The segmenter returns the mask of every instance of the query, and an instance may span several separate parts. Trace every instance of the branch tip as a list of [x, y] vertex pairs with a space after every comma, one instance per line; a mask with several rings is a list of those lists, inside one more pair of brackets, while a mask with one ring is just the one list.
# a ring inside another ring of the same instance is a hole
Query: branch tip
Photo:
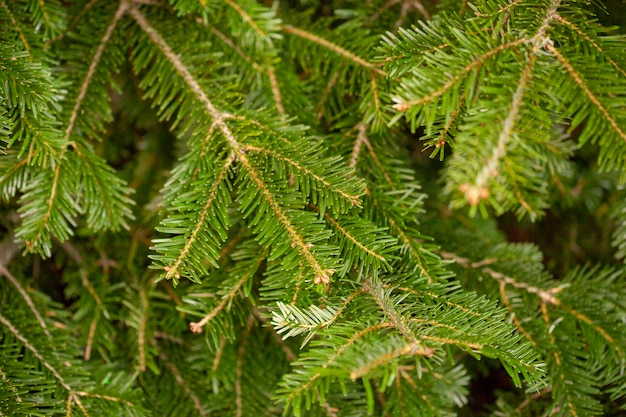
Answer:
[[192, 333], [193, 333], [197, 334], [202, 333], [202, 325], [198, 323], [194, 322], [191, 322], [189, 326]]
[[404, 102], [400, 103], [398, 103], [392, 106], [394, 110], [398, 111], [399, 112], [404, 112], [408, 110], [410, 106], [409, 105], [408, 103]]
[[335, 270], [331, 269], [327, 269], [322, 271], [323, 272], [315, 276], [314, 280], [314, 284], [322, 284], [326, 285], [330, 284], [330, 276], [332, 276], [335, 272]]
[[458, 188], [464, 195], [466, 199], [471, 206], [477, 206], [480, 202], [482, 200], [489, 198], [490, 194], [488, 188], [483, 186], [469, 185], [471, 184], [465, 183]]

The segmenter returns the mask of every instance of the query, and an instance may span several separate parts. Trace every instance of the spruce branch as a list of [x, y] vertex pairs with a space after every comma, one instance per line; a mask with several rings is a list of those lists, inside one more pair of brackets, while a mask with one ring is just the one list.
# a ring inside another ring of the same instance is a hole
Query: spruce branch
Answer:
[[[422, 98], [408, 101], [404, 101], [400, 98], [395, 98], [393, 108], [398, 111], [401, 112], [407, 111], [409, 108], [422, 105], [431, 102], [441, 96], [453, 87], [467, 74], [483, 65], [483, 63], [493, 56], [510, 49], [513, 49], [527, 42], [527, 38], [522, 38], [497, 46], [484, 53], [468, 64], [461, 70], [459, 74], [449, 80], [437, 90]], [[445, 47], [443, 45], [436, 48], [439, 48]]]
[[148, 315], [149, 302], [145, 291], [143, 287], [139, 287], [140, 311], [140, 315], [139, 324], [137, 329], [137, 333], [138, 341], [137, 341], [139, 357], [139, 369], [142, 373], [146, 371], [146, 328], [148, 319], [147, 315]]
[[4, 325], [15, 338], [29, 351], [36, 357], [40, 364], [48, 370], [59, 384], [66, 392], [68, 396], [67, 398], [68, 404], [76, 404], [85, 416], [90, 416], [80, 398], [82, 394], [72, 388], [61, 374], [59, 370], [51, 363], [44, 356], [15, 326], [7, 318], [0, 314], [0, 323]]
[[109, 25], [108, 25], [91, 61], [77, 95], [64, 133], [66, 140], [69, 140], [75, 125], [79, 112], [88, 89], [93, 77], [102, 57], [102, 55], [110, 40], [113, 33], [116, 28], [118, 23], [127, 10], [128, 6], [127, 1], [120, 1], [119, 6]]
[[304, 333], [309, 333], [302, 342], [302, 346], [306, 345], [313, 337], [317, 331], [329, 326], [335, 321], [338, 316], [338, 312], [331, 308], [321, 309], [314, 305], [305, 310], [301, 310], [294, 305], [288, 305], [278, 301], [277, 306], [281, 313], [274, 311], [272, 314], [272, 325], [278, 335], [282, 335], [283, 340]]
[[237, 140], [234, 133], [227, 123], [228, 113], [221, 112], [215, 107], [197, 81], [167, 43], [139, 10], [133, 7], [129, 12], [154, 43], [162, 52], [201, 103], [217, 128], [225, 138], [236, 159], [242, 166], [245, 171], [250, 182], [254, 184], [270, 209], [274, 212], [275, 218], [288, 235], [293, 245], [312, 269], [314, 274], [314, 283], [328, 285], [333, 271], [329, 268], [325, 268], [319, 263], [311, 249], [311, 244], [307, 242], [292, 223], [287, 213], [280, 205], [266, 183], [263, 180], [261, 175], [248, 158], [246, 150]]
[[29, 55], [29, 60], [32, 61], [32, 58], [30, 57], [31, 51], [30, 45], [27, 39], [25, 34], [25, 30], [18, 22], [15, 17], [13, 13], [5, 1], [1, 1], [0, 5], [6, 14], [9, 18], [12, 27], [15, 28], [19, 35], [20, 40], [24, 49]]
[[[288, 385], [298, 384], [296, 389], [286, 387], [282, 390], [287, 396], [283, 401], [289, 404], [293, 404], [296, 409], [300, 403], [299, 398], [302, 396], [311, 396], [308, 392], [313, 384], [326, 373], [326, 369], [332, 366], [341, 355], [343, 355], [344, 351], [349, 348], [362, 338], [366, 336], [370, 333], [391, 327], [391, 323], [381, 323], [369, 327], [355, 334], [342, 345], [337, 348], [335, 352], [322, 362], [321, 366], [319, 367], [320, 371], [314, 373], [307, 378], [301, 381], [296, 381], [296, 379], [302, 379], [304, 375], [294, 375], [285, 379], [283, 384]], [[294, 365], [307, 365], [303, 358], [294, 363]]]
[[[551, 137], [541, 133], [542, 126], [558, 127], [550, 117], [559, 113], [558, 120], [572, 119], [570, 132], [581, 123], [583, 116], [579, 110], [585, 101], [591, 103], [584, 114], [599, 112], [604, 121], [596, 128], [588, 123], [580, 140], [582, 144], [592, 137], [600, 137], [598, 129], [611, 129], [614, 133], [598, 141], [603, 148], [599, 158], [605, 169], [622, 166], [609, 150], [622, 147], [623, 139], [619, 110], [609, 112], [605, 103], [613, 102], [611, 96], [604, 97], [595, 87], [604, 83], [592, 72], [584, 75], [578, 73], [568, 56], [574, 57], [576, 37], [589, 45], [592, 51], [589, 55], [600, 66], [607, 66], [621, 74], [615, 58], [606, 52], [592, 36], [601, 30], [590, 24], [589, 35], [563, 22], [562, 15], [571, 13], [569, 5], [554, 0], [541, 5], [541, 14], [532, 17], [517, 5], [490, 5], [478, 1], [476, 18], [460, 21], [454, 29], [442, 28], [437, 21], [400, 33], [397, 37], [389, 35], [387, 53], [394, 56], [385, 66], [393, 74], [400, 73], [402, 78], [394, 96], [394, 109], [404, 113], [414, 128], [424, 124], [429, 137], [438, 130], [444, 135], [449, 122], [441, 123], [442, 118], [449, 119], [454, 103], [465, 102], [465, 114], [457, 127], [460, 132], [455, 139], [457, 150], [449, 168], [447, 191], [452, 197], [454, 208], [469, 204], [472, 214], [479, 208], [484, 215], [488, 204], [500, 213], [517, 204], [519, 214], [536, 218], [543, 214], [546, 191], [539, 187], [541, 166], [546, 163], [545, 157], [523, 157], [521, 149], [526, 146], [547, 146], [552, 152]], [[548, 73], [561, 78], [567, 73], [576, 85], [584, 91], [586, 98], [552, 100], [540, 90]], [[420, 85], [424, 69], [410, 75], [399, 72], [405, 61], [419, 63], [441, 74], [446, 81], [440, 84], [429, 81]], [[464, 155], [474, 137], [491, 149], [481, 148], [481, 159], [486, 163], [463, 166]], [[506, 61], [520, 73], [514, 92], [504, 94], [504, 85], [513, 83], [513, 72], [491, 76]], [[520, 27], [507, 32], [502, 31], [506, 21], [513, 28], [525, 18], [534, 19], [531, 32]], [[474, 30], [477, 39], [484, 38], [481, 46], [490, 45], [489, 49], [476, 57], [477, 42], [463, 34]], [[530, 100], [546, 102], [541, 111], [531, 115], [527, 107]], [[483, 112], [492, 106], [487, 100], [496, 90], [500, 106], [492, 112]], [[469, 61], [460, 60], [450, 52], [459, 47], [465, 48], [463, 54]], [[479, 21], [486, 27], [486, 32], [479, 30]], [[453, 66], [455, 70], [445, 71], [444, 65]], [[565, 71], [556, 70], [557, 61]], [[492, 198], [495, 189], [500, 197]], [[445, 109], [437, 109], [436, 104], [441, 104]], [[535, 170], [527, 169], [532, 165], [538, 166]], [[528, 129], [529, 122], [537, 127]], [[501, 112], [502, 107], [508, 109], [507, 113]], [[565, 107], [567, 115], [560, 114]], [[490, 40], [485, 34], [492, 32]], [[566, 26], [567, 31], [557, 30]], [[610, 45], [610, 37], [604, 36]]]
[[504, 282], [500, 282], [499, 289], [500, 297], [504, 305], [509, 312], [514, 324], [516, 327], [532, 345], [535, 350], [539, 349], [539, 346], [537, 342], [531, 334], [525, 327], [517, 316], [506, 293], [506, 285]]
[[[353, 218], [355, 228], [354, 232], [349, 231], [349, 226], [343, 226], [327, 213], [324, 213], [324, 217], [332, 227], [338, 231], [338, 235], [344, 237], [347, 241], [350, 249], [345, 252], [361, 251], [365, 253], [366, 257], [374, 258], [375, 269], [379, 269], [379, 266], [390, 268], [387, 260], [382, 254], [377, 253], [376, 249], [372, 248], [375, 245], [382, 248], [394, 241], [394, 239], [381, 239], [372, 242], [371, 237], [376, 238], [376, 232], [382, 232], [382, 230], [372, 230], [367, 228], [368, 224], [364, 224], [359, 221], [357, 217]], [[347, 262], [346, 269], [350, 266]], [[357, 229], [363, 229], [362, 231]]]
[[611, 57], [604, 50], [599, 44], [586, 33], [582, 31], [579, 27], [573, 24], [572, 22], [557, 14], [555, 17], [556, 21], [557, 21], [575, 32], [582, 38], [596, 49], [600, 53], [604, 56], [611, 65], [620, 73], [626, 77], [626, 71], [620, 67], [620, 65]]
[[376, 73], [382, 76], [387, 76], [387, 72], [379, 68], [375, 65], [369, 62], [349, 51], [321, 37], [314, 34], [289, 25], [283, 25], [282, 30], [286, 33], [297, 36], [322, 46], [347, 59], [362, 67], [367, 68]]
[[[314, 274], [314, 283], [328, 285], [330, 282], [330, 276], [335, 273], [333, 269], [326, 269], [319, 263], [311, 250], [312, 244], [307, 242], [300, 234], [291, 222], [286, 212], [281, 208], [271, 192], [267, 187], [251, 164], [246, 164], [245, 166], [252, 182], [254, 182], [266, 201], [269, 207], [274, 213], [278, 221], [284, 228], [290, 238], [292, 247], [296, 247], [302, 256], [313, 270]], [[244, 163], [248, 162], [246, 158]]]
[[[62, 139], [48, 139], [49, 135], [40, 134], [34, 138], [42, 137], [44, 144], [43, 149], [50, 148], [52, 158], [50, 166], [52, 172], [42, 173], [34, 180], [21, 187], [26, 192], [22, 198], [23, 203], [21, 212], [25, 219], [22, 225], [17, 232], [17, 237], [25, 241], [27, 248], [50, 257], [50, 236], [54, 235], [63, 241], [73, 234], [74, 219], [79, 213], [86, 212], [89, 226], [94, 230], [106, 228], [115, 229], [128, 226], [126, 219], [133, 218], [129, 206], [133, 203], [126, 195], [131, 192], [112, 172], [111, 168], [100, 160], [86, 144], [71, 136], [78, 120], [79, 112], [82, 108], [84, 99], [118, 22], [125, 13], [126, 3], [122, 2], [105, 30], [77, 94], [64, 131]], [[84, 188], [65, 177], [70, 172], [86, 181]], [[71, 145], [73, 152], [69, 153], [64, 144]], [[45, 190], [36, 190], [33, 185], [44, 186]], [[30, 161], [33, 156], [30, 151], [26, 158]], [[80, 203], [84, 197], [85, 205]], [[58, 152], [53, 151], [58, 148]]]
[[[206, 261], [215, 263], [215, 261], [220, 255], [217, 251], [210, 246], [206, 244], [200, 235], [207, 227], [208, 221], [208, 217], [214, 213], [214, 205], [218, 199], [222, 200], [226, 199], [226, 185], [225, 181], [229, 171], [234, 161], [234, 154], [231, 154], [226, 160], [210, 188], [204, 204], [198, 216], [190, 235], [184, 241], [184, 245], [178, 250], [178, 246], [174, 246], [168, 241], [154, 240], [155, 245], [154, 249], [165, 254], [158, 256], [153, 256], [154, 260], [169, 263], [163, 267], [166, 272], [166, 278], [179, 280], [181, 276], [180, 270], [183, 269], [189, 273], [195, 269], [203, 270], [202, 266], [196, 266], [193, 260], [194, 249], [199, 248], [196, 250], [211, 256]], [[179, 218], [175, 218], [170, 221], [166, 220], [161, 224], [163, 225], [159, 230], [163, 232], [173, 231], [178, 233]], [[185, 267], [186, 263], [190, 263], [190, 267]], [[198, 276], [196, 280], [201, 279]], [[220, 234], [224, 235], [224, 231]]]
[[34, 302], [32, 298], [14, 275], [6, 267], [10, 261], [18, 247], [13, 241], [14, 237], [11, 233], [0, 243], [0, 253], [2, 253], [2, 258], [0, 258], [0, 274], [7, 278], [9, 281], [15, 288], [24, 300], [45, 334], [48, 338], [52, 338], [52, 336], [43, 317]]
[[559, 294], [568, 289], [572, 285], [568, 282], [546, 289], [524, 282], [522, 282], [486, 266], [497, 262], [497, 259], [487, 259], [476, 262], [472, 262], [467, 259], [451, 253], [443, 252], [441, 254], [444, 258], [451, 259], [463, 266], [469, 268], [479, 268], [483, 272], [500, 283], [503, 293], [505, 287], [508, 285], [535, 295], [539, 298], [544, 310], [548, 306], [553, 306], [566, 312], [576, 319], [592, 327], [603, 338], [614, 347], [619, 357], [623, 357], [624, 354], [614, 338], [604, 328], [589, 317], [563, 302]]
[[493, 149], [492, 154], [476, 177], [472, 185], [466, 183], [461, 185], [460, 191], [464, 193], [467, 200], [471, 206], [475, 206], [483, 199], [488, 198], [489, 194], [487, 186], [491, 177], [497, 176], [499, 162], [506, 154], [507, 143], [509, 142], [516, 120], [518, 116], [525, 89], [530, 77], [535, 63], [538, 46], [535, 45], [531, 56], [527, 63], [518, 83], [514, 94], [509, 112], [506, 117], [496, 145]]
[[361, 149], [364, 143], [367, 145], [368, 149], [371, 149], [371, 145], [370, 145], [366, 135], [367, 131], [367, 125], [363, 123], [360, 123], [356, 126], [358, 133], [352, 149], [352, 153], [348, 165], [354, 168], [357, 164], [358, 160]]
[[30, 296], [20, 283], [10, 272], [5, 266], [0, 264], [0, 274], [4, 275], [11, 283], [17, 290], [27, 304], [45, 334], [49, 338], [53, 337], [48, 329], [48, 328], [46, 323], [38, 309]]
[[198, 413], [199, 416], [203, 417], [207, 415], [202, 403], [198, 394], [194, 392], [189, 381], [186, 380], [184, 374], [178, 368], [176, 365], [168, 356], [164, 351], [159, 351], [159, 359], [164, 363], [166, 368], [172, 373], [177, 383], [184, 391], [189, 397], [192, 401], [195, 409]]
[[236, 377], [235, 384], [236, 400], [235, 398], [236, 406], [236, 417], [243, 417], [242, 396], [242, 388], [243, 364], [247, 341], [250, 329], [254, 323], [254, 317], [251, 313], [248, 317], [237, 351]]
[[286, 117], [280, 85], [278, 78], [276, 74], [275, 66], [268, 63], [259, 62], [251, 57], [245, 52], [230, 38], [216, 27], [202, 22], [207, 27], [230, 49], [234, 51], [256, 71], [264, 74], [268, 79], [272, 93], [276, 109], [278, 113], [283, 119]]
[[573, 80], [583, 91], [589, 99], [598, 109], [614, 131], [621, 139], [626, 141], [626, 134], [600, 101], [589, 88], [582, 78], [567, 59], [551, 44], [547, 43], [545, 47], [548, 51], [552, 53], [563, 66]]
[[230, 290], [224, 296], [218, 305], [198, 322], [194, 322], [190, 323], [190, 328], [193, 333], [198, 333], [202, 332], [202, 327], [206, 325], [211, 320], [221, 312], [225, 307], [231, 303], [233, 298], [238, 294], [243, 286], [247, 284], [247, 281], [251, 279], [263, 260], [265, 259], [267, 252], [266, 250], [262, 250], [257, 258], [253, 260], [253, 261], [242, 276]]
[[424, 345], [418, 338], [410, 327], [408, 327], [404, 317], [398, 312], [392, 303], [389, 295], [384, 293], [383, 286], [377, 283], [371, 282], [365, 284], [365, 290], [375, 301], [384, 314], [390, 321], [391, 325], [399, 331], [404, 337], [410, 341], [410, 344], [404, 346], [397, 352], [401, 355], [408, 354], [416, 354], [430, 357], [434, 355], [434, 350], [430, 347]]
[[282, 103], [282, 95], [279, 82], [275, 71], [273, 67], [268, 67], [267, 73], [269, 80], [277, 111], [284, 121], [286, 116], [285, 110]]
[[[226, 415], [241, 416], [472, 415], [487, 412], [507, 417], [617, 415], [626, 405], [623, 371], [626, 345], [623, 254], [626, 236], [622, 185], [626, 170], [624, 29], [603, 25], [622, 20], [618, 6], [595, 19], [596, 4], [551, 0], [395, 1], [337, 2], [260, 2], [256, 0], [121, 0], [111, 3], [94, 0], [0, 0], [0, 213], [0, 387], [0, 415]], [[511, 378], [481, 410], [473, 389], [483, 376], [501, 378], [504, 370]]]
[[316, 188], [327, 192], [329, 191], [335, 193], [340, 197], [350, 203], [351, 206], [358, 206], [360, 203], [360, 195], [355, 193], [350, 193], [351, 190], [338, 188], [348, 184], [332, 184], [322, 175], [336, 175], [341, 171], [338, 169], [320, 175], [316, 173], [311, 169], [292, 159], [274, 150], [252, 145], [242, 145], [243, 152], [250, 152], [269, 156], [273, 159], [278, 161], [283, 162], [296, 172], [300, 173], [304, 176], [313, 178], [319, 185], [310, 188]]
[[411, 355], [425, 355], [423, 347], [420, 342], [414, 342], [396, 347], [394, 345], [394, 341], [388, 341], [385, 345], [381, 346], [380, 351], [376, 354], [369, 357], [355, 369], [351, 371], [350, 378], [354, 380], [355, 379], [360, 378], [370, 373], [374, 369], [384, 364], [404, 356]]
[[326, 86], [315, 107], [316, 111], [315, 112], [317, 119], [322, 119], [323, 115], [324, 117], [323, 110], [324, 104], [328, 101], [334, 88], [339, 80], [340, 75], [339, 71], [335, 71], [330, 78]]
[[485, 12], [479, 11], [475, 11], [475, 15], [481, 17], [490, 17], [495, 15], [499, 15], [503, 14], [508, 15], [510, 10], [516, 7], [518, 7], [523, 0], [514, 0], [503, 6], [496, 4], [492, 6], [494, 11]]

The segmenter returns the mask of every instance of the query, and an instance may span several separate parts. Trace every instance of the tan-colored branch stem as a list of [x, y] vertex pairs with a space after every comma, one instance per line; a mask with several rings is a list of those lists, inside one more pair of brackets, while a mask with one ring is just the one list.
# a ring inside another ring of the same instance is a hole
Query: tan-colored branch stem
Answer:
[[97, 68], [103, 53], [119, 21], [127, 10], [128, 6], [126, 1], [120, 1], [120, 4], [115, 14], [113, 19], [107, 28], [103, 37], [100, 42], [92, 59], [86, 75], [81, 86], [73, 108], [70, 117], [65, 133], [65, 139], [68, 140], [73, 129], [81, 107], [89, 86]]
[[363, 67], [370, 69], [383, 76], [387, 76], [387, 73], [369, 62], [347, 50], [331, 42], [312, 33], [294, 27], [289, 25], [285, 25], [281, 28], [284, 32], [308, 40], [324, 47]]
[[471, 71], [479, 67], [488, 59], [503, 51], [514, 48], [523, 44], [529, 39], [523, 37], [521, 38], [498, 46], [486, 52], [470, 63], [448, 81], [439, 89], [433, 92], [427, 96], [419, 99], [401, 102], [396, 103], [393, 108], [398, 111], [406, 111], [411, 107], [427, 103], [441, 96], [455, 85], [460, 79]]
[[348, 165], [351, 167], [355, 167], [357, 163], [363, 143], [369, 144], [367, 136], [367, 125], [364, 123], [359, 123], [357, 129], [358, 133], [352, 152], [350, 160]]
[[190, 323], [190, 330], [194, 333], [198, 333], [202, 332], [202, 328], [211, 320], [217, 316], [237, 294], [243, 286], [251, 277], [252, 271], [256, 271], [261, 262], [264, 260], [267, 253], [267, 248], [260, 253], [256, 260], [255, 266], [242, 276], [239, 280], [223, 298], [219, 304], [198, 322], [194, 322]]
[[583, 91], [600, 112], [605, 119], [622, 140], [626, 141], [626, 132], [624, 132], [615, 119], [611, 116], [609, 112], [589, 88], [580, 75], [563, 55], [549, 42], [545, 47], [548, 51], [552, 53], [563, 66], [570, 75], [573, 80]]
[[39, 312], [30, 296], [20, 283], [10, 272], [5, 266], [0, 263], [0, 275], [4, 275], [9, 281], [17, 290], [29, 307], [35, 317], [37, 321], [48, 338], [51, 338], [52, 336], [47, 327], [47, 325], [41, 314]]
[[382, 295], [382, 287], [375, 287], [372, 282], [370, 282], [363, 286], [363, 291], [371, 296], [385, 315], [390, 321], [391, 325], [406, 338], [411, 342], [405, 348], [413, 354], [427, 357], [431, 357], [434, 353], [434, 349], [423, 344], [416, 336], [407, 324], [403, 316], [396, 311], [396, 309], [386, 303]]

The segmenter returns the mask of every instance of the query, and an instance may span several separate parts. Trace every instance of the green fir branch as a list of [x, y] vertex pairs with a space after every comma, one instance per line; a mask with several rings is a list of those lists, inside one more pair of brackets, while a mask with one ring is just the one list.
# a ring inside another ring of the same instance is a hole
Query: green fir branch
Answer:
[[[613, 416], [626, 409], [626, 387], [623, 376], [626, 346], [623, 258], [626, 234], [623, 185], [626, 159], [626, 58], [620, 2], [541, 0], [274, 2], [251, 0], [75, 0], [0, 0], [0, 399], [0, 415], [103, 416], [459, 416], [491, 414], [502, 416]], [[477, 399], [479, 384], [490, 400]]]

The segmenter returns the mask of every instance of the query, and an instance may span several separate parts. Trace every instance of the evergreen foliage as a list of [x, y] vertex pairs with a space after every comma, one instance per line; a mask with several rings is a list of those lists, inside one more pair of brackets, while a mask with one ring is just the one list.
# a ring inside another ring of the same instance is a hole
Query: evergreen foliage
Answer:
[[626, 254], [626, 42], [619, 28], [601, 23], [620, 20], [625, 8], [580, 0], [298, 1], [214, 0], [0, 0], [0, 415], [25, 416], [530, 416], [616, 416], [626, 413], [626, 283], [623, 259]]

